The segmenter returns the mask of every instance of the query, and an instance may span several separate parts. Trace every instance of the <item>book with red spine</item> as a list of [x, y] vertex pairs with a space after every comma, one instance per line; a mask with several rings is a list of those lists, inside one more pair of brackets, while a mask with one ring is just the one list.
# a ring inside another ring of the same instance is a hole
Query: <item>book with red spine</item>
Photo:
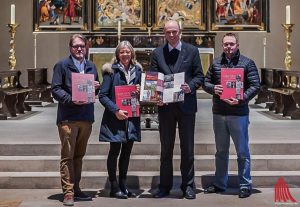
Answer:
[[244, 88], [244, 68], [221, 68], [221, 84], [223, 87], [223, 91], [220, 97], [220, 99], [224, 100], [225, 99], [235, 98], [239, 100], [243, 100]]
[[121, 110], [127, 111], [127, 116], [130, 117], [138, 117], [140, 116], [140, 112], [139, 95], [137, 92], [137, 87], [134, 85], [124, 85], [120, 86], [115, 86], [115, 98], [116, 104], [120, 109]]
[[95, 94], [94, 79], [94, 74], [88, 74], [76, 73], [72, 73], [71, 77], [72, 79], [72, 101], [77, 102], [81, 102], [94, 103], [95, 101]]

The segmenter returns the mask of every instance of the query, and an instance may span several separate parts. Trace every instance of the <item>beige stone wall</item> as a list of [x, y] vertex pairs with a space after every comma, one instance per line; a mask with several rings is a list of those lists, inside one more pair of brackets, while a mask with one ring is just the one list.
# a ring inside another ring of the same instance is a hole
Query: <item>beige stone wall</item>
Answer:
[[[243, 54], [255, 60], [258, 67], [263, 67], [263, 40], [265, 36], [267, 40], [266, 53], [266, 67], [284, 67], [285, 45], [285, 36], [281, 25], [285, 20], [285, 4], [291, 4], [291, 22], [295, 24], [291, 38], [292, 46], [292, 55], [293, 61], [292, 68], [300, 70], [300, 56], [300, 51], [299, 47], [300, 43], [300, 29], [300, 15], [296, 8], [300, 8], [300, 0], [270, 0], [270, 17], [271, 21], [270, 29], [271, 33], [261, 32], [239, 32], [240, 43], [240, 47]], [[34, 36], [32, 33], [32, 0], [6, 0], [1, 2], [0, 13], [0, 70], [8, 69], [9, 33], [6, 25], [10, 20], [10, 4], [16, 4], [16, 22], [21, 24], [17, 30], [16, 43], [16, 48], [17, 68], [23, 71], [26, 75], [22, 76], [21, 82], [27, 86], [27, 75], [25, 69], [34, 67]], [[60, 59], [68, 55], [68, 50], [67, 45], [70, 34], [55, 34], [37, 34], [37, 67], [45, 67], [49, 68], [48, 73], [48, 80], [51, 81], [52, 71], [53, 65]], [[220, 43], [224, 33], [217, 33], [216, 42], [216, 51], [215, 55], [219, 55], [222, 50]]]

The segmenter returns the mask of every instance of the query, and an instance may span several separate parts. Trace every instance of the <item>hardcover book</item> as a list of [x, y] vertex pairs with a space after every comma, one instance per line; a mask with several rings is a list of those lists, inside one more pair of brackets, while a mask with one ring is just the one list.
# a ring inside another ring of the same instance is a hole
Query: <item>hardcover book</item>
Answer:
[[242, 68], [221, 68], [221, 84], [223, 87], [223, 92], [220, 97], [220, 99], [224, 100], [225, 99], [235, 98], [239, 100], [243, 100], [244, 86], [244, 69]]
[[157, 102], [161, 100], [165, 103], [180, 102], [184, 101], [184, 93], [180, 88], [183, 83], [184, 85], [184, 72], [173, 74], [171, 74], [165, 75], [159, 72], [154, 72], [148, 71], [142, 74], [141, 90], [140, 97], [140, 101], [145, 102]]
[[94, 75], [92, 74], [86, 74], [76, 73], [72, 73], [72, 101], [77, 102], [81, 102], [94, 103], [95, 101], [95, 94], [94, 79]]
[[124, 85], [122, 86], [115, 86], [115, 96], [116, 104], [120, 109], [121, 110], [127, 111], [127, 116], [130, 117], [139, 117], [140, 115], [140, 105], [139, 105], [137, 89], [135, 85]]

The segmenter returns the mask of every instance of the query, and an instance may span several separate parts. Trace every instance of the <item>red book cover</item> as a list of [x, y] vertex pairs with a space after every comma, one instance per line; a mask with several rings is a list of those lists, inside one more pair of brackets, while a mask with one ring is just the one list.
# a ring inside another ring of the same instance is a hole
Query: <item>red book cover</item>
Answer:
[[120, 109], [128, 112], [127, 116], [130, 117], [139, 117], [140, 115], [140, 107], [139, 103], [138, 98], [139, 97], [136, 91], [137, 89], [135, 85], [124, 85], [122, 86], [115, 86], [115, 96], [116, 104]]
[[239, 100], [243, 100], [244, 86], [244, 69], [242, 68], [221, 68], [221, 84], [223, 87], [223, 92], [220, 97], [220, 99], [224, 99], [235, 98]]
[[72, 101], [83, 102], [94, 103], [95, 101], [95, 94], [94, 79], [94, 75], [92, 74], [86, 74], [76, 73], [72, 73]]

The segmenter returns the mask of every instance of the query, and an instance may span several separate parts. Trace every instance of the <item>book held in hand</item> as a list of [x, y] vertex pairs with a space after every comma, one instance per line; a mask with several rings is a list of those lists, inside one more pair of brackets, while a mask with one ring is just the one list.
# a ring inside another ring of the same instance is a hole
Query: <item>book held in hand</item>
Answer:
[[72, 101], [75, 102], [79, 102], [94, 103], [95, 101], [95, 95], [94, 78], [94, 74], [88, 74], [76, 73], [72, 73]]
[[221, 84], [223, 87], [223, 91], [220, 97], [220, 99], [224, 100], [225, 99], [235, 98], [239, 100], [243, 100], [244, 86], [244, 69], [242, 68], [221, 68]]
[[115, 96], [116, 104], [120, 109], [121, 110], [127, 111], [128, 114], [126, 115], [129, 117], [139, 117], [140, 115], [140, 107], [138, 99], [137, 87], [134, 85], [124, 85], [120, 86], [115, 86]]
[[140, 101], [143, 102], [158, 102], [160, 99], [164, 103], [180, 102], [184, 101], [184, 93], [181, 88], [181, 85], [184, 84], [184, 72], [172, 74], [165, 75], [159, 72], [146, 71], [145, 73], [142, 73], [141, 91], [140, 96]]

